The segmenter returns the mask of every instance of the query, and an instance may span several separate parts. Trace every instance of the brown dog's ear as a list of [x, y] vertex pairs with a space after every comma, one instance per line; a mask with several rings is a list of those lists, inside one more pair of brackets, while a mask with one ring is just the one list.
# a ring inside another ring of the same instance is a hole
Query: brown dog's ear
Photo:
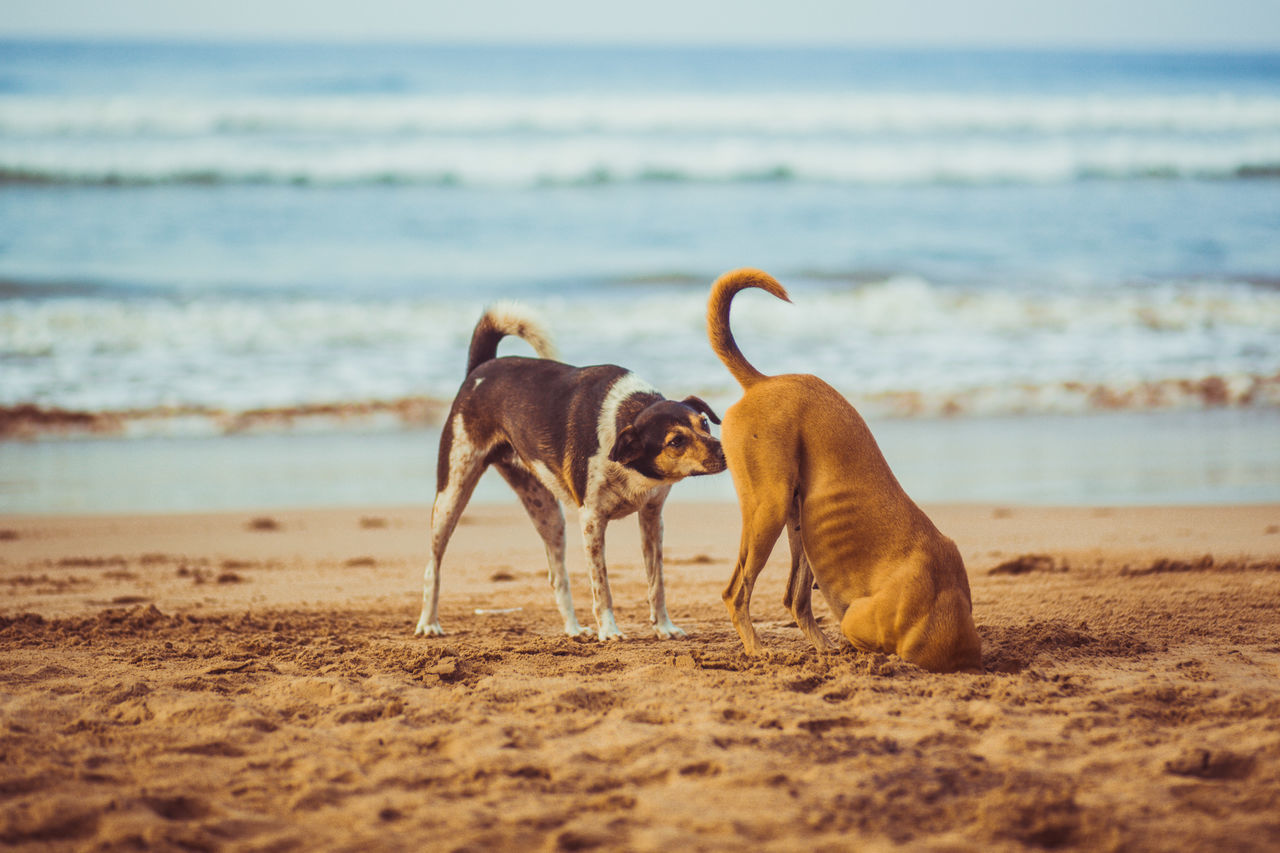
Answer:
[[685, 405], [707, 416], [715, 424], [720, 424], [721, 420], [706, 402], [697, 396], [690, 395], [680, 402]]
[[644, 453], [643, 444], [632, 425], [628, 425], [617, 435], [614, 445], [610, 452], [609, 457], [611, 461], [626, 465], [638, 459]]

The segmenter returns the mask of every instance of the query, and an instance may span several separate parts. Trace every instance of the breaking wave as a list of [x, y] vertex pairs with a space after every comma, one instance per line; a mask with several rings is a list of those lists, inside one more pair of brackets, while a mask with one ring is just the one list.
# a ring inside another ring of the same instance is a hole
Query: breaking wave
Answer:
[[[1219, 406], [1280, 406], [1280, 293], [1274, 287], [1226, 282], [1188, 282], [1060, 292], [1047, 297], [1010, 288], [967, 289], [900, 275], [870, 284], [793, 287], [794, 306], [746, 293], [735, 302], [734, 331], [751, 360], [766, 373], [818, 373], [871, 413], [898, 415], [999, 414]], [[214, 298], [68, 296], [56, 298], [0, 300], [0, 404], [23, 429], [56, 431], [77, 420], [38, 414], [44, 412], [78, 413], [98, 428], [121, 432], [199, 423], [216, 432], [273, 427], [418, 424], [435, 417], [460, 383], [466, 344], [481, 305], [436, 299]], [[632, 286], [529, 300], [551, 323], [567, 361], [582, 364], [609, 361], [634, 367], [661, 388], [730, 402], [738, 389], [705, 344], [705, 286]], [[523, 353], [519, 340], [504, 343], [503, 354]]]
[[688, 94], [599, 96], [410, 96], [220, 99], [0, 97], [0, 181], [54, 184], [431, 184], [489, 186], [585, 185], [638, 181], [721, 182], [788, 180], [865, 184], [1051, 182], [1091, 179], [1182, 178], [1243, 179], [1280, 176], [1280, 98], [1259, 95], [1047, 96], [771, 94], [706, 96]]

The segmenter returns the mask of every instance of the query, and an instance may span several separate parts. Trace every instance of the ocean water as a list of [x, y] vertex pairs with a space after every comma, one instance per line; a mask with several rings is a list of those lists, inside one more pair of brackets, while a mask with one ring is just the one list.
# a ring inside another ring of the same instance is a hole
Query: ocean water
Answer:
[[0, 403], [86, 412], [183, 412], [183, 417], [150, 417], [143, 432], [202, 428], [191, 414], [416, 399], [449, 400], [460, 379], [466, 340], [484, 303], [517, 297], [543, 312], [569, 361], [625, 363], [672, 392], [732, 396], [733, 385], [704, 342], [706, 287], [722, 271], [749, 264], [770, 270], [792, 289], [795, 306], [744, 296], [733, 320], [748, 355], [766, 372], [815, 371], [875, 411], [1012, 413], [1280, 401], [1280, 55], [1082, 54], [238, 45], [0, 43]]
[[873, 417], [1023, 417], [1226, 408], [1272, 413], [1280, 409], [1280, 54], [1202, 54], [752, 49], [0, 42], [0, 436], [207, 437], [248, 430], [289, 434], [396, 430], [430, 424], [460, 384], [469, 333], [484, 304], [518, 298], [543, 314], [568, 362], [626, 364], [674, 397], [698, 392], [722, 407], [737, 389], [704, 340], [708, 284], [739, 265], [768, 269], [792, 291], [793, 306], [750, 292], [735, 302], [734, 329], [748, 357], [764, 372], [817, 372]]

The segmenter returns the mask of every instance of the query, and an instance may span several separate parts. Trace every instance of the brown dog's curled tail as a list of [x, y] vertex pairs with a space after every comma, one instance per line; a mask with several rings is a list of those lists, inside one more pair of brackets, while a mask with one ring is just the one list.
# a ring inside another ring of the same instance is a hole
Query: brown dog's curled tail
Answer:
[[551, 359], [558, 357], [550, 335], [543, 324], [533, 311], [527, 307], [514, 302], [499, 302], [487, 308], [474, 329], [470, 345], [466, 372], [468, 376], [481, 364], [495, 358], [499, 341], [506, 336], [516, 336], [529, 343], [540, 358]]
[[785, 289], [772, 276], [758, 269], [745, 268], [731, 271], [721, 276], [712, 286], [707, 313], [708, 334], [712, 349], [744, 389], [766, 377], [745, 359], [730, 330], [729, 321], [731, 302], [735, 293], [748, 288], [759, 288], [786, 302], [791, 301]]

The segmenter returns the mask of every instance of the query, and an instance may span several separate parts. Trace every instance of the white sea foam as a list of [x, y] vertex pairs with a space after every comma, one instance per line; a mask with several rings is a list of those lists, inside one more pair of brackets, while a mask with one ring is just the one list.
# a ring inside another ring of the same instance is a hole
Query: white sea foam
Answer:
[[872, 184], [925, 183], [1056, 182], [1088, 177], [1123, 179], [1157, 176], [1219, 178], [1280, 171], [1280, 131], [1272, 134], [1227, 141], [1112, 139], [1099, 140], [858, 142], [852, 143], [812, 140], [794, 142], [748, 139], [653, 141], [631, 138], [596, 138], [553, 141], [489, 140], [404, 140], [298, 149], [288, 145], [257, 145], [215, 137], [182, 144], [165, 141], [136, 142], [125, 149], [112, 144], [70, 145], [58, 142], [0, 140], [0, 174], [12, 179], [77, 183], [153, 183], [186, 182], [345, 184], [366, 183], [454, 183], [479, 186], [525, 186], [650, 180], [723, 182], [785, 179]]
[[1280, 98], [1265, 96], [1062, 96], [1037, 98], [921, 95], [685, 95], [673, 96], [549, 97], [441, 96], [287, 99], [219, 99], [0, 97], [0, 175], [13, 179], [59, 182], [450, 182], [499, 186], [646, 179], [712, 181], [777, 178], [858, 183], [1036, 181], [1152, 176], [1230, 177], [1280, 171]]
[[58, 96], [6, 96], [0, 99], [0, 135], [35, 137], [107, 137], [277, 134], [281, 133], [370, 134], [585, 133], [649, 133], [690, 132], [740, 134], [1008, 133], [1156, 132], [1171, 133], [1274, 131], [1280, 128], [1280, 98], [1261, 95], [1077, 96], [883, 95], [791, 93], [610, 95], [604, 96], [482, 96], [478, 95], [209, 99], [120, 96], [97, 98]]
[[[1180, 283], [1035, 296], [1012, 289], [958, 289], [904, 276], [844, 289], [797, 288], [795, 306], [749, 292], [735, 301], [734, 331], [751, 361], [767, 373], [813, 372], [853, 397], [894, 413], [933, 412], [955, 406], [974, 411], [1064, 411], [1110, 404], [1137, 408], [1225, 401], [1276, 405], [1280, 355], [1280, 291], [1232, 283]], [[127, 300], [65, 299], [0, 301], [0, 407], [28, 404], [90, 412], [171, 408], [227, 411], [424, 397], [448, 401], [461, 381], [467, 341], [481, 306], [452, 301], [418, 300], [230, 299], [186, 301], [136, 298]], [[548, 319], [571, 363], [611, 361], [632, 366], [671, 394], [695, 392], [732, 400], [736, 387], [705, 343], [703, 289], [628, 294], [623, 308], [618, 295], [530, 300]], [[520, 341], [503, 345], [503, 354], [523, 352]], [[1206, 389], [1196, 384], [1212, 379], [1223, 384]]]

